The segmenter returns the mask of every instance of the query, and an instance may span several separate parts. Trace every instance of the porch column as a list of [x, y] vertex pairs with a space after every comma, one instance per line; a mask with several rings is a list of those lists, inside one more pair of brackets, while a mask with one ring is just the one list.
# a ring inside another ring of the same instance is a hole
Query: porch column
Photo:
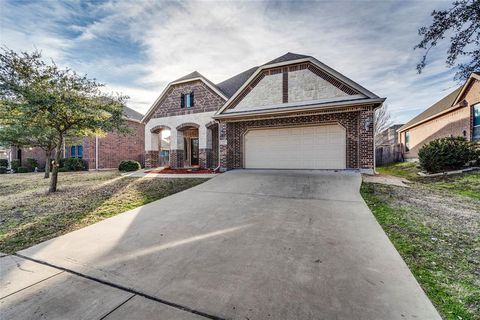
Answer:
[[184, 167], [184, 137], [183, 132], [172, 128], [170, 132], [170, 142], [171, 140], [170, 147], [170, 164], [171, 168], [180, 168]]
[[145, 168], [154, 168], [158, 166], [159, 158], [159, 146], [160, 138], [158, 133], [151, 133], [150, 131], [146, 131], [145, 134]]
[[358, 163], [360, 168], [372, 173], [373, 175], [374, 169], [374, 152], [375, 154], [374, 145], [374, 113], [373, 108], [369, 110], [364, 110], [360, 111], [359, 132], [359, 158]]
[[228, 128], [227, 123], [223, 121], [219, 123], [218, 131], [219, 129], [219, 145], [220, 157], [219, 161], [220, 165], [220, 171], [224, 171], [228, 170], [229, 166], [228, 161], [228, 155], [227, 134], [227, 130]]
[[208, 132], [209, 130], [204, 126], [200, 126], [198, 130], [199, 144], [199, 164], [201, 168], [206, 168], [208, 167], [207, 163], [208, 145]]

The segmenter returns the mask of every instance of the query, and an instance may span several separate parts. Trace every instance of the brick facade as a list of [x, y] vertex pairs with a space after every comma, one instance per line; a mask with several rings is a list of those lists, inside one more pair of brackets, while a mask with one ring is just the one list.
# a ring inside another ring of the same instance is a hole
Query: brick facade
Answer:
[[221, 122], [220, 127], [220, 162], [223, 169], [243, 168], [243, 137], [248, 129], [263, 127], [277, 127], [297, 125], [338, 123], [346, 128], [346, 158], [346, 162], [347, 168], [356, 169], [374, 169], [373, 107], [366, 107], [362, 110], [349, 112], [311, 115], [307, 114], [298, 114], [297, 116], [283, 117], [279, 117], [267, 119], [239, 121], [235, 122]]
[[170, 150], [170, 167], [173, 168], [180, 168], [184, 167], [184, 159], [185, 155], [184, 154], [184, 150], [183, 150], [174, 149]]
[[[195, 81], [172, 85], [168, 90], [164, 98], [159, 103], [152, 115], [147, 121], [151, 118], [157, 118], [182, 115], [205, 112], [215, 111], [224, 104], [225, 100], [211, 89], [203, 82], [199, 80]], [[182, 94], [187, 94], [193, 92], [194, 94], [194, 106], [190, 108], [181, 108], [181, 102], [180, 98]]]
[[[98, 139], [99, 143], [98, 150], [99, 154], [98, 159], [98, 169], [107, 169], [118, 168], [120, 160], [135, 160], [144, 165], [144, 148], [145, 144], [144, 135], [144, 124], [137, 121], [128, 120], [128, 126], [131, 132], [126, 134], [122, 134], [115, 132], [110, 132], [104, 137]], [[89, 170], [96, 169], [96, 158], [95, 154], [96, 150], [96, 141], [95, 137], [86, 137], [77, 141], [73, 144], [65, 146], [65, 151], [61, 154], [67, 158], [71, 157], [71, 146], [83, 146], [83, 159], [87, 162]], [[35, 158], [38, 163], [38, 167], [43, 169], [45, 166], [45, 152], [39, 148], [23, 148], [21, 152], [22, 164], [26, 164], [26, 158]], [[17, 158], [16, 152], [13, 159]], [[52, 152], [52, 159], [55, 153]]]
[[460, 100], [460, 104], [464, 100], [464, 106], [455, 109], [447, 113], [405, 130], [399, 133], [399, 141], [405, 147], [405, 132], [408, 131], [410, 136], [410, 143], [409, 150], [404, 152], [405, 159], [413, 159], [418, 158], [418, 153], [421, 147], [432, 140], [439, 138], [451, 136], [463, 136], [470, 140], [473, 135], [473, 106], [480, 102], [480, 81], [474, 81], [467, 89], [464, 95]]

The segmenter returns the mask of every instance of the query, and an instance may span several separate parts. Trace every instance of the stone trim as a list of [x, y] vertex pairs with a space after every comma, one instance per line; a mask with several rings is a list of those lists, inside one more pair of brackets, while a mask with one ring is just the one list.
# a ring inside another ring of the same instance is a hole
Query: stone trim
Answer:
[[200, 127], [201, 126], [195, 123], [189, 122], [185, 123], [183, 123], [175, 128], [177, 129], [175, 130], [181, 130], [189, 127], [193, 127], [199, 129]]
[[154, 133], [159, 130], [171, 130], [171, 128], [165, 125], [157, 125], [153, 127], [150, 130], [151, 133]]

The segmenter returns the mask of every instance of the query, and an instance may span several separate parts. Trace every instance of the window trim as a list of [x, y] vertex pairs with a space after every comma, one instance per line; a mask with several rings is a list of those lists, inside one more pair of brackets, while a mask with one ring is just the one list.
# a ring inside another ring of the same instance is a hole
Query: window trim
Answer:
[[[480, 141], [480, 102], [477, 103], [472, 105], [472, 141]], [[476, 125], [475, 126], [476, 118], [476, 109], [478, 113], [478, 124]], [[478, 130], [478, 135], [475, 139], [475, 130]]]

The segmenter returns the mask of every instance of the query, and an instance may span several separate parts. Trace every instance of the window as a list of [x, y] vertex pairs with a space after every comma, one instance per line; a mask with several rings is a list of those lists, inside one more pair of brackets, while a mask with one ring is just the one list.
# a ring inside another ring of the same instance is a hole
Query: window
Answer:
[[71, 146], [70, 149], [70, 157], [73, 158], [82, 158], [83, 156], [83, 146], [81, 145], [77, 145], [79, 146]]
[[480, 103], [477, 103], [477, 104], [473, 106], [473, 131], [472, 140], [480, 140]]
[[194, 106], [194, 95], [192, 91], [191, 93], [187, 94], [181, 94], [181, 108], [190, 108]]
[[406, 131], [405, 134], [405, 145], [406, 151], [409, 151], [410, 147], [410, 135], [409, 131]]

